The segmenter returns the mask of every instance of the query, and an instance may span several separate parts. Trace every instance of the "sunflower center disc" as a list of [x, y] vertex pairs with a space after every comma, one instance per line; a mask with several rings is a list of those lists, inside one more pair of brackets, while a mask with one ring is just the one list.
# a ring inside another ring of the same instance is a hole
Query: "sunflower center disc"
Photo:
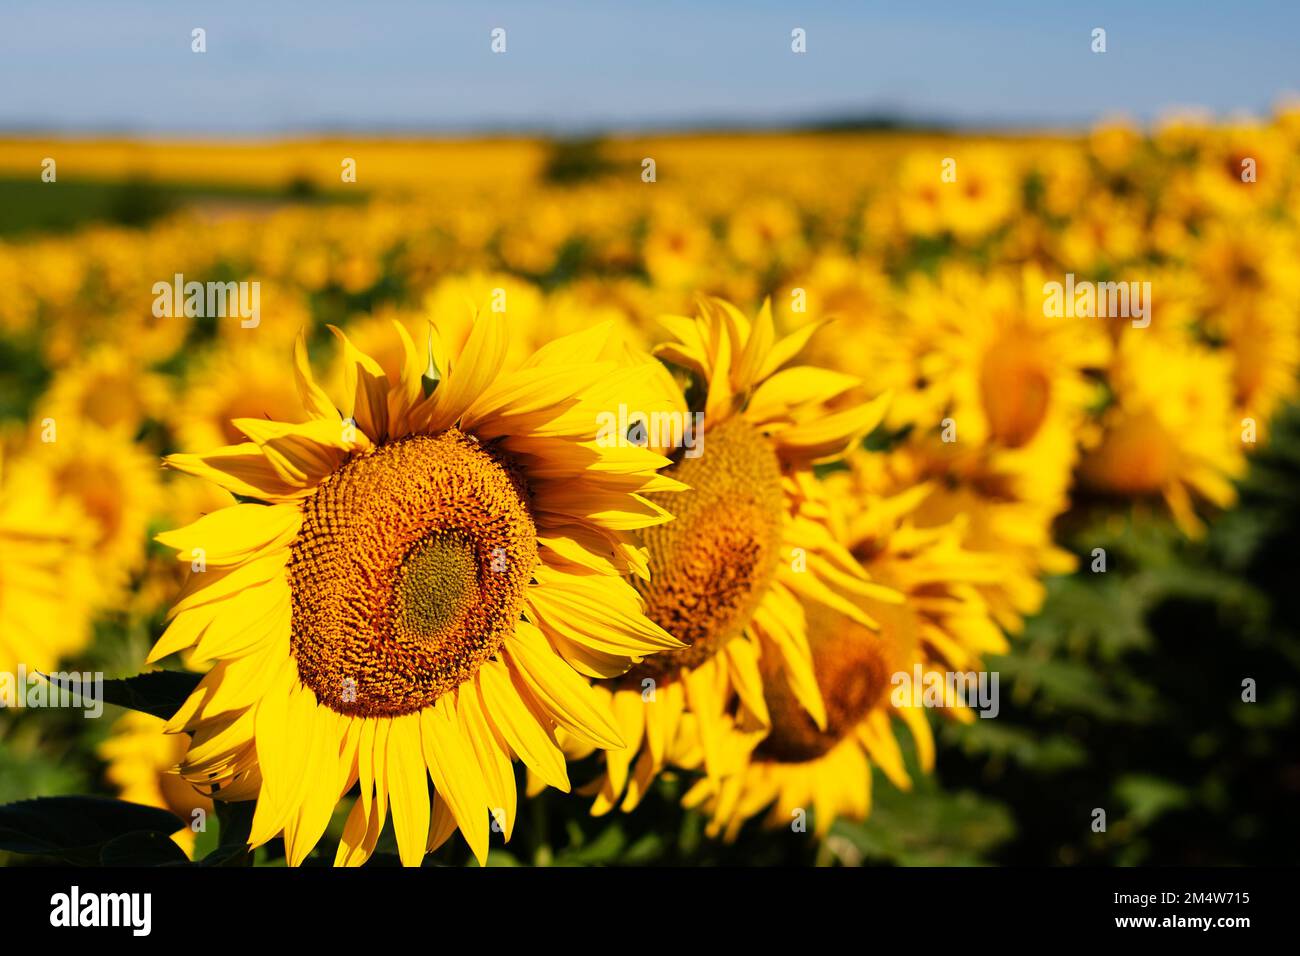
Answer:
[[889, 683], [890, 667], [886, 658], [891, 656], [884, 639], [860, 624], [816, 604], [807, 605], [807, 626], [814, 671], [826, 707], [827, 725], [824, 731], [818, 729], [813, 719], [791, 691], [780, 663], [767, 656], [760, 660], [764, 693], [771, 719], [771, 732], [755, 752], [758, 757], [779, 762], [794, 763], [814, 760], [829, 752], [866, 717]]
[[982, 362], [980, 383], [983, 403], [994, 439], [1007, 447], [1018, 448], [1027, 444], [1035, 437], [1046, 418], [1051, 396], [1051, 380], [1031, 343], [1004, 340], [988, 350]]
[[706, 433], [703, 454], [696, 458], [684, 458], [668, 472], [691, 489], [652, 497], [675, 513], [675, 520], [646, 530], [643, 540], [649, 551], [650, 582], [637, 582], [647, 603], [647, 616], [689, 647], [656, 654], [634, 671], [633, 679], [700, 665], [746, 626], [775, 574], [780, 551], [784, 505], [779, 461], [769, 441], [745, 421], [735, 417]]
[[289, 569], [292, 597], [291, 648], [301, 677], [320, 702], [347, 716], [395, 716], [419, 711], [473, 675], [515, 629], [525, 590], [537, 561], [536, 534], [522, 482], [509, 463], [455, 428], [434, 436], [418, 436], [387, 444], [351, 461], [325, 480], [304, 506], [303, 526], [292, 548]]

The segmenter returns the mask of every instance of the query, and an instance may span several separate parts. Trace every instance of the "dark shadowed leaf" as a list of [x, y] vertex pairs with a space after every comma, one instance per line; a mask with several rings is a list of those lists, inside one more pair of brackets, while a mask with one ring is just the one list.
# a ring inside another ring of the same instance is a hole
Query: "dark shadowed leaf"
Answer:
[[147, 866], [184, 865], [189, 862], [186, 855], [168, 834], [154, 831], [128, 833], [115, 838], [104, 844], [100, 851], [100, 864], [104, 866]]
[[[143, 712], [168, 720], [174, 715], [201, 680], [203, 675], [188, 672], [164, 670], [142, 674], [129, 678], [105, 680], [103, 684], [103, 696], [104, 702]], [[59, 680], [51, 678], [51, 683], [60, 687], [65, 687]]]
[[58, 796], [25, 801], [0, 807], [0, 849], [18, 853], [58, 856], [72, 862], [94, 865], [100, 862], [101, 848], [122, 835], [145, 833], [171, 833], [183, 828], [183, 822], [168, 811], [109, 798], [93, 796]]

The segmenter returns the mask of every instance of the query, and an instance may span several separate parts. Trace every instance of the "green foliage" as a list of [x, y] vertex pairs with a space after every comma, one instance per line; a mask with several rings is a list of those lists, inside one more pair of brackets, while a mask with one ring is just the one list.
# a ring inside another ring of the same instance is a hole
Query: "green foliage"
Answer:
[[10, 852], [57, 857], [69, 863], [92, 865], [102, 862], [114, 864], [130, 861], [137, 853], [157, 861], [157, 837], [182, 829], [182, 822], [168, 811], [96, 796], [58, 796], [20, 802], [0, 807], [0, 848]]
[[[202, 678], [201, 674], [184, 671], [164, 671], [148, 672], [131, 678], [104, 680], [102, 688], [103, 702], [146, 713], [166, 720], [177, 712]], [[60, 686], [60, 682], [52, 676], [51, 683]]]
[[606, 155], [604, 143], [596, 139], [556, 140], [551, 146], [542, 169], [542, 181], [559, 184], [570, 185], [607, 175], [617, 169], [617, 164]]
[[91, 223], [107, 223], [140, 228], [189, 204], [259, 204], [269, 208], [283, 203], [358, 202], [365, 198], [357, 191], [335, 190], [327, 194], [300, 176], [292, 179], [281, 189], [226, 184], [165, 182], [138, 176], [117, 180], [60, 179], [57, 183], [45, 183], [36, 175], [20, 178], [0, 175], [0, 236], [67, 232]]

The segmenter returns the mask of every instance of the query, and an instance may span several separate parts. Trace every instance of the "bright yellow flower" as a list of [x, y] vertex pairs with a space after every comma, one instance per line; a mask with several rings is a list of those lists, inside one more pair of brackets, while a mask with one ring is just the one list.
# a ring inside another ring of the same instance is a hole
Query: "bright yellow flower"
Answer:
[[1103, 417], [1104, 434], [1099, 445], [1084, 456], [1080, 471], [1082, 480], [1092, 488], [1117, 495], [1162, 498], [1185, 533], [1198, 535], [1203, 527], [1195, 511], [1197, 497], [1221, 508], [1231, 506], [1237, 498], [1231, 480], [1244, 472], [1243, 425], [1233, 408], [1232, 370], [1229, 357], [1186, 341], [1146, 335], [1139, 329], [1123, 335], [1109, 374], [1116, 398]]
[[221, 800], [258, 800], [250, 840], [255, 847], [283, 833], [289, 864], [298, 865], [320, 839], [338, 801], [360, 784], [336, 857], [339, 864], [359, 864], [370, 856], [390, 810], [402, 862], [412, 866], [459, 828], [480, 862], [486, 858], [490, 814], [509, 838], [517, 804], [510, 759], [515, 755], [550, 786], [569, 788], [564, 758], [554, 739], [557, 729], [596, 747], [622, 747], [621, 737], [583, 676], [617, 674], [650, 653], [681, 645], [644, 616], [642, 601], [623, 575], [645, 572], [645, 558], [628, 533], [669, 520], [669, 513], [646, 496], [680, 487], [656, 471], [668, 461], [648, 449], [598, 442], [598, 415], [623, 400], [654, 406], [655, 364], [638, 360], [605, 327], [557, 340], [509, 370], [507, 320], [484, 312], [461, 349], [447, 348], [432, 325], [427, 356], [396, 323], [406, 360], [396, 381], [337, 332], [352, 367], [338, 408], [312, 378], [302, 340], [295, 349], [295, 375], [307, 417], [300, 425], [246, 418], [236, 423], [250, 441], [206, 454], [170, 456], [168, 463], [248, 499], [158, 538], [188, 564], [199, 548], [207, 569], [190, 575], [150, 660], [193, 647], [193, 661], [216, 664], [167, 728], [193, 735], [182, 769], [184, 777]]
[[232, 423], [238, 419], [247, 418], [294, 422], [304, 420], [301, 402], [295, 383], [284, 375], [282, 353], [269, 348], [258, 338], [233, 340], [224, 347], [219, 347], [191, 366], [169, 417], [174, 423], [178, 446], [186, 448], [203, 448], [238, 443], [245, 437]]
[[90, 638], [87, 586], [94, 576], [89, 557], [93, 528], [74, 500], [58, 497], [48, 469], [38, 457], [26, 462], [0, 459], [0, 671], [13, 673], [19, 664], [48, 672], [65, 656], [82, 649]]
[[662, 320], [674, 338], [655, 353], [690, 374], [692, 385], [674, 401], [679, 412], [702, 412], [702, 443], [679, 453], [669, 473], [690, 487], [672, 498], [675, 521], [642, 532], [652, 573], [640, 586], [651, 618], [688, 646], [653, 657], [607, 690], [628, 750], [608, 753], [593, 812], [634, 808], [657, 773], [672, 759], [683, 731], [699, 741], [702, 763], [710, 776], [728, 771], [769, 724], [761, 660], [819, 727], [827, 718], [814, 678], [804, 628], [805, 607], [816, 604], [833, 608], [869, 627], [875, 624], [845, 595], [860, 594], [896, 601], [898, 595], [871, 582], [830, 535], [812, 464], [837, 458], [881, 420], [885, 399], [862, 404], [851, 397], [861, 383], [855, 377], [793, 363], [817, 328], [814, 324], [778, 341], [767, 304], [753, 322], [723, 300], [704, 300], [699, 318], [668, 316]]
[[47, 418], [74, 427], [87, 423], [119, 434], [124, 441], [132, 440], [143, 423], [159, 414], [166, 402], [166, 385], [162, 377], [142, 367], [140, 362], [118, 347], [99, 347], [84, 359], [60, 370], [46, 395], [36, 404], [37, 418]]
[[701, 221], [687, 206], [669, 202], [656, 207], [647, 226], [642, 252], [646, 270], [654, 284], [678, 288], [697, 287], [713, 257], [715, 244], [707, 223]]
[[[934, 742], [925, 715], [910, 703], [895, 705], [889, 690], [900, 674], [912, 679], [914, 666], [924, 673], [978, 669], [982, 654], [1006, 650], [1005, 638], [992, 620], [979, 586], [998, 582], [1002, 574], [994, 556], [974, 554], [962, 547], [962, 521], [924, 529], [914, 523], [915, 513], [931, 489], [922, 484], [898, 493], [881, 493], [875, 455], [860, 452], [850, 456], [851, 468], [828, 476], [828, 493], [835, 502], [835, 532], [870, 578], [901, 593], [902, 603], [858, 599], [878, 625], [873, 629], [825, 608], [811, 607], [806, 619], [812, 662], [828, 719], [818, 726], [764, 666], [763, 673], [771, 720], [770, 730], [740, 770], [722, 778], [701, 778], [684, 797], [684, 805], [702, 808], [710, 817], [708, 832], [733, 840], [744, 822], [768, 808], [767, 825], [786, 828], [814, 813], [814, 833], [823, 837], [837, 818], [863, 819], [870, 811], [873, 764], [897, 787], [910, 790], [911, 781], [895, 736], [891, 715], [899, 716], [912, 734], [922, 770], [933, 766]], [[953, 711], [960, 720], [974, 719], [968, 708]]]
[[905, 234], [927, 237], [950, 233], [962, 240], [973, 239], [987, 234], [1008, 221], [1018, 206], [1016, 170], [1013, 156], [1007, 152], [986, 147], [966, 147], [949, 156], [937, 153], [920, 152], [909, 155], [901, 162], [897, 206], [900, 223]]
[[[143, 565], [148, 538], [149, 523], [159, 504], [159, 478], [156, 458], [122, 433], [105, 430], [87, 422], [66, 419], [58, 423], [52, 442], [34, 442], [22, 460], [13, 462], [13, 479], [20, 484], [47, 481], [54, 496], [72, 502], [83, 519], [95, 572], [79, 586], [94, 608], [112, 608], [122, 601], [131, 578]], [[43, 472], [44, 478], [32, 475]]]

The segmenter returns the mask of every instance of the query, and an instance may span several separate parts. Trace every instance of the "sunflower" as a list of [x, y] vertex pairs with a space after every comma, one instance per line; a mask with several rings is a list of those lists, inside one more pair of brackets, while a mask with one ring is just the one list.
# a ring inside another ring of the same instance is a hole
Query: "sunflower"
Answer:
[[504, 365], [509, 343], [504, 317], [477, 315], [462, 349], [449, 349], [430, 324], [427, 361], [397, 323], [406, 363], [395, 381], [335, 330], [350, 365], [347, 389], [336, 407], [314, 380], [301, 337], [295, 349], [295, 374], [307, 419], [300, 425], [244, 418], [235, 423], [250, 441], [204, 454], [171, 455], [167, 465], [214, 482], [244, 500], [158, 538], [188, 564], [201, 554], [206, 570], [191, 572], [150, 661], [193, 647], [193, 661], [216, 663], [167, 727], [193, 736], [181, 770], [185, 778], [220, 800], [257, 800], [250, 837], [256, 847], [283, 833], [288, 863], [299, 865], [321, 838], [337, 802], [359, 784], [335, 859], [338, 864], [361, 864], [371, 855], [390, 808], [400, 860], [414, 866], [459, 828], [480, 863], [486, 858], [490, 816], [510, 838], [516, 803], [511, 757], [560, 790], [570, 785], [556, 729], [602, 748], [624, 744], [584, 676], [607, 676], [680, 643], [644, 616], [642, 600], [624, 576], [646, 573], [645, 558], [628, 533], [668, 521], [670, 513], [648, 498], [679, 486], [657, 472], [668, 460], [646, 448], [597, 442], [599, 412], [623, 400], [655, 404], [649, 389], [659, 370], [602, 327], [555, 341], [512, 370]]
[[1118, 116], [1103, 121], [1095, 126], [1088, 134], [1088, 150], [1104, 172], [1113, 175], [1121, 173], [1132, 165], [1139, 156], [1144, 144], [1144, 135], [1128, 118]]
[[923, 484], [931, 489], [913, 516], [919, 527], [939, 527], [965, 515], [964, 547], [998, 556], [1009, 572], [1000, 583], [983, 589], [999, 625], [1010, 632], [1019, 631], [1024, 616], [1037, 610], [1045, 596], [1041, 575], [1071, 571], [1074, 559], [1052, 543], [1052, 521], [1067, 508], [1078, 443], [1090, 439], [1089, 414], [1101, 395], [1094, 374], [1106, 365], [1112, 349], [1106, 327], [1100, 320], [1055, 318], [1043, 314], [1044, 275], [1035, 268], [981, 275], [965, 268], [949, 268], [936, 279], [914, 281], [904, 306], [913, 379], [912, 395], [898, 405], [913, 415], [890, 423], [903, 431], [904, 440], [879, 461], [896, 491]]
[[212, 801], [197, 791], [178, 774], [177, 768], [185, 753], [186, 738], [164, 733], [164, 720], [145, 713], [129, 711], [113, 725], [110, 737], [98, 746], [98, 755], [107, 763], [106, 778], [116, 789], [120, 798], [130, 802], [169, 810], [185, 822], [187, 826], [172, 835], [172, 840], [192, 858], [196, 840], [192, 822], [201, 818], [194, 812], [200, 810], [206, 815], [212, 812]]
[[49, 471], [38, 460], [6, 462], [0, 453], [0, 671], [14, 672], [18, 665], [49, 671], [63, 656], [81, 649], [90, 640], [89, 613], [85, 586], [92, 578], [89, 556], [94, 530], [74, 500], [58, 497]]
[[1287, 145], [1281, 131], [1273, 127], [1250, 123], [1238, 123], [1221, 127], [1203, 150], [1195, 171], [1195, 185], [1217, 214], [1225, 218], [1239, 218], [1259, 208], [1268, 206], [1282, 193]]
[[[668, 316], [662, 320], [674, 339], [656, 348], [657, 355], [686, 372], [691, 384], [673, 400], [679, 414], [700, 414], [702, 443], [680, 449], [668, 473], [690, 489], [673, 496], [674, 522], [642, 531], [651, 573], [639, 582], [651, 618], [687, 646], [652, 657], [615, 683], [603, 687], [629, 748], [605, 754], [605, 772], [594, 783], [596, 814], [635, 807], [653, 778], [672, 758], [680, 729], [694, 727], [708, 774], [725, 773], [759, 737], [769, 722], [762, 670], [768, 668], [820, 727], [827, 719], [812, 670], [804, 628], [805, 606], [820, 603], [869, 626], [875, 623], [844, 595], [856, 593], [891, 600], [898, 596], [872, 583], [830, 536], [812, 465], [837, 457], [880, 422], [887, 396], [865, 404], [853, 400], [858, 378], [803, 365], [789, 366], [818, 327], [812, 324], [777, 342], [768, 304], [752, 322], [727, 302], [704, 299], [698, 318]], [[574, 747], [570, 756], [580, 757], [592, 748]]]
[[729, 218], [727, 232], [727, 245], [735, 259], [745, 267], [760, 271], [776, 264], [785, 265], [803, 260], [807, 252], [799, 210], [785, 198], [767, 197], [745, 198]]
[[1300, 367], [1300, 309], [1289, 307], [1283, 300], [1270, 303], [1243, 307], [1225, 316], [1226, 335], [1225, 348], [1231, 357], [1236, 413], [1244, 420], [1248, 419], [1256, 422], [1258, 441], [1266, 438], [1270, 419], [1282, 403], [1293, 399], [1297, 392]]
[[293, 382], [284, 376], [281, 354], [261, 343], [249, 345], [247, 340], [236, 339], [215, 349], [192, 367], [187, 375], [187, 384], [171, 415], [180, 448], [202, 448], [241, 442], [244, 436], [232, 423], [240, 418], [264, 418], [279, 421], [302, 421], [301, 399]]
[[890, 660], [892, 650], [879, 633], [827, 609], [817, 609], [808, 615], [806, 627], [812, 663], [828, 715], [820, 727], [782, 689], [782, 682], [769, 678], [762, 683], [771, 709], [771, 729], [738, 769], [724, 776], [700, 776], [681, 798], [684, 807], [701, 810], [710, 817], [705, 829], [708, 836], [734, 840], [744, 822], [768, 808], [767, 825], [777, 827], [806, 822], [808, 811], [813, 813], [813, 833], [824, 837], [837, 817], [863, 819], [870, 813], [872, 763], [884, 769], [899, 788], [910, 788], [910, 781], [886, 711], [881, 705], [892, 672], [903, 668]]
[[[1032, 479], [990, 471], [977, 459], [953, 460], [939, 450], [947, 447], [934, 442], [923, 446], [908, 444], [893, 450], [872, 464], [886, 473], [885, 486], [899, 489], [922, 486], [928, 489], [911, 517], [919, 528], [938, 528], [959, 520], [963, 548], [996, 559], [1002, 572], [996, 580], [976, 585], [999, 627], [1012, 634], [1021, 632], [1026, 617], [1039, 611], [1047, 595], [1042, 576], [1070, 573], [1077, 565], [1074, 555], [1054, 544], [1053, 522], [1069, 504], [1062, 485], [1048, 484], [1055, 479], [1056, 469], [1042, 471], [1043, 487], [1035, 492]], [[1074, 457], [1072, 436], [1057, 432], [1065, 447], [1058, 448], [1058, 455]]]
[[1090, 198], [1085, 208], [1063, 226], [1057, 238], [1050, 243], [1056, 261], [1082, 272], [1098, 271], [1129, 263], [1143, 253], [1147, 232], [1143, 209], [1134, 201], [1104, 195]]
[[1239, 309], [1296, 302], [1300, 292], [1300, 271], [1295, 262], [1296, 242], [1281, 227], [1259, 219], [1239, 219], [1229, 223], [1217, 222], [1208, 227], [1198, 243], [1192, 258], [1199, 295], [1198, 301], [1213, 323], [1220, 311], [1230, 313]]
[[684, 289], [693, 287], [700, 281], [714, 252], [714, 240], [708, 225], [686, 204], [674, 201], [656, 204], [647, 223], [642, 252], [645, 268], [654, 285]]
[[899, 165], [895, 209], [898, 226], [905, 235], [932, 238], [949, 233], [962, 241], [974, 240], [999, 228], [1011, 218], [1017, 207], [1016, 163], [1012, 155], [995, 147], [970, 147], [953, 156], [924, 152], [908, 154]]
[[[687, 791], [682, 802], [709, 814], [706, 833], [734, 840], [744, 822], [767, 809], [767, 826], [791, 826], [812, 811], [814, 835], [825, 836], [836, 818], [864, 819], [871, 809], [872, 766], [900, 789], [909, 790], [912, 782], [894, 731], [894, 716], [906, 724], [915, 744], [921, 770], [931, 770], [934, 757], [934, 739], [922, 710], [887, 693], [899, 675], [978, 668], [982, 654], [1006, 650], [1006, 640], [993, 621], [978, 586], [996, 582], [1001, 574], [996, 558], [965, 550], [961, 519], [933, 529], [917, 527], [914, 516], [930, 490], [924, 484], [900, 491], [885, 490], [875, 454], [857, 452], [850, 456], [850, 468], [827, 476], [827, 497], [835, 503], [833, 529], [870, 578], [903, 594], [902, 603], [857, 599], [879, 625], [873, 629], [825, 607], [811, 607], [806, 618], [811, 659], [827, 716], [824, 725], [815, 724], [765, 668], [763, 677], [771, 716], [770, 730], [737, 772], [721, 778], [703, 776]], [[966, 722], [974, 718], [968, 708], [954, 707], [952, 713]]]
[[827, 494], [835, 503], [836, 535], [872, 577], [896, 589], [906, 598], [899, 613], [910, 619], [907, 629], [915, 635], [905, 643], [917, 648], [920, 661], [930, 665], [962, 670], [979, 664], [985, 654], [1004, 653], [1009, 645], [994, 619], [988, 592], [1003, 587], [1010, 573], [1002, 555], [974, 550], [969, 544], [972, 513], [962, 513], [943, 523], [927, 520], [926, 509], [935, 491], [934, 482], [901, 482], [889, 465], [891, 456], [858, 451], [847, 458], [848, 469], [827, 476]]
[[[1110, 352], [1101, 319], [1050, 317], [1044, 310], [1046, 275], [1036, 268], [982, 275], [966, 267], [952, 266], [942, 270], [937, 280], [917, 279], [910, 285], [903, 306], [917, 389], [929, 397], [906, 406], [950, 418], [955, 426], [955, 446], [981, 448], [1002, 459], [1032, 457], [1035, 441], [1052, 441], [1049, 433], [1057, 429], [1076, 430], [1096, 394], [1087, 371], [1104, 365]], [[943, 422], [933, 419], [893, 420], [898, 425], [914, 424], [924, 431], [935, 431]]]
[[1156, 338], [1134, 330], [1121, 338], [1109, 375], [1116, 400], [1103, 414], [1103, 433], [1099, 445], [1084, 456], [1080, 465], [1080, 480], [1092, 489], [1119, 496], [1163, 500], [1180, 528], [1190, 536], [1200, 535], [1204, 528], [1195, 510], [1198, 498], [1222, 509], [1235, 504], [1236, 492], [1231, 480], [1245, 473], [1243, 427], [1233, 407], [1231, 356], [1210, 350], [1190, 340], [1167, 335]]
[[1300, 364], [1300, 272], [1295, 265], [1295, 242], [1280, 228], [1248, 219], [1234, 222], [1230, 228], [1219, 225], [1207, 229], [1193, 255], [1193, 303], [1203, 311], [1202, 337], [1225, 348], [1231, 359], [1235, 406], [1240, 417], [1254, 419], [1260, 437], [1264, 437], [1269, 419], [1281, 403], [1295, 395]]
[[120, 433], [129, 439], [135, 435], [144, 421], [156, 415], [166, 403], [166, 387], [162, 377], [143, 368], [140, 362], [120, 348], [101, 346], [76, 363], [59, 371], [47, 393], [39, 404], [42, 414], [59, 423], [88, 423], [109, 431]]
[[69, 502], [81, 517], [89, 542], [89, 556], [97, 565], [95, 573], [80, 581], [80, 594], [90, 600], [92, 608], [115, 607], [124, 599], [130, 579], [144, 565], [150, 522], [159, 498], [158, 462], [139, 445], [125, 439], [119, 431], [107, 431], [91, 423], [65, 419], [55, 423], [46, 442], [32, 442], [30, 451], [13, 463], [13, 479], [20, 488], [47, 482], [51, 493], [62, 502]]
[[[447, 349], [461, 348], [471, 329], [472, 310], [465, 306], [477, 302], [489, 303], [488, 311], [507, 317], [513, 333], [505, 364], [516, 365], [533, 350], [556, 336], [582, 331], [604, 320], [622, 321], [622, 316], [611, 307], [576, 301], [569, 292], [555, 292], [545, 296], [532, 282], [505, 273], [473, 273], [442, 278], [423, 298], [418, 309], [387, 306], [348, 326], [345, 331], [359, 350], [371, 356], [391, 379], [399, 378], [404, 359], [401, 344], [392, 334], [392, 321], [400, 322], [413, 338], [421, 336], [430, 315], [440, 316], [439, 332]], [[346, 356], [339, 355], [327, 379], [341, 386], [346, 372]]]

